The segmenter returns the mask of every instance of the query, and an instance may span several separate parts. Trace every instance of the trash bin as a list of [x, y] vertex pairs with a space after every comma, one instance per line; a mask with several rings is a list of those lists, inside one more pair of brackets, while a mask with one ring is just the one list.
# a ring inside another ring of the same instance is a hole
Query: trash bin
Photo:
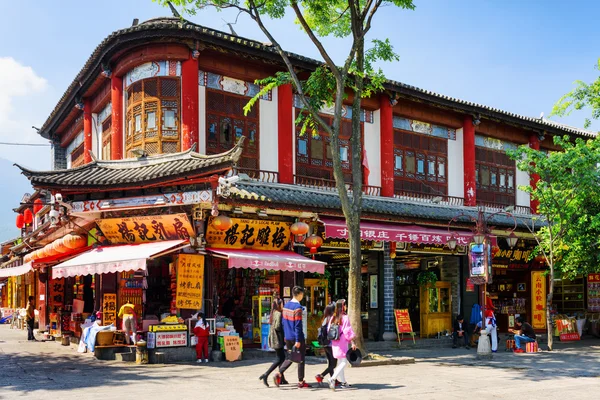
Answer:
[[141, 340], [136, 343], [136, 364], [148, 364], [148, 355], [147, 342], [143, 340]]

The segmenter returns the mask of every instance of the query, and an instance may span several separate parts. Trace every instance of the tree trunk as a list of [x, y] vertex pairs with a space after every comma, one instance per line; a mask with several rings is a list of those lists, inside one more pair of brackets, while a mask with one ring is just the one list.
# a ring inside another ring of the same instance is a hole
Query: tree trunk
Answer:
[[553, 328], [551, 310], [553, 294], [554, 284], [554, 264], [553, 260], [549, 263], [550, 268], [550, 272], [549, 277], [550, 281], [549, 286], [547, 297], [546, 311], [548, 343], [548, 351], [553, 351]]
[[352, 327], [356, 336], [355, 343], [365, 356], [367, 353], [367, 349], [363, 339], [361, 312], [362, 282], [361, 270], [362, 264], [361, 249], [360, 226], [360, 216], [352, 216], [346, 219], [349, 232], [350, 260], [348, 279], [348, 313]]

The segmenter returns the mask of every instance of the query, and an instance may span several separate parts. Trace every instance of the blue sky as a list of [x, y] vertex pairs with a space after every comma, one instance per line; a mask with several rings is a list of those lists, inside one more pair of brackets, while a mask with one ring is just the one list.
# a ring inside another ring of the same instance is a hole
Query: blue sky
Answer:
[[[375, 21], [371, 38], [390, 38], [401, 59], [398, 63], [381, 65], [389, 78], [440, 93], [538, 118], [541, 112], [548, 116], [555, 101], [572, 88], [575, 80], [593, 81], [599, 72], [593, 68], [600, 54], [600, 30], [595, 27], [595, 17], [600, 14], [600, 2], [589, 0], [570, 2], [554, 0], [506, 0], [502, 2], [467, 0], [462, 1], [416, 0], [416, 11], [402, 11], [392, 7], [383, 8]], [[113, 31], [130, 26], [134, 17], [142, 20], [170, 14], [170, 10], [148, 0], [106, 0], [99, 2], [64, 0], [57, 2], [25, 0], [6, 4], [0, 17], [0, 104], [0, 141], [42, 143], [31, 126], [41, 126], [60, 97], [97, 45]], [[292, 16], [288, 15], [284, 20], [267, 23], [286, 50], [317, 58], [319, 53], [294, 25]], [[12, 147], [0, 145], [0, 157], [38, 169], [48, 169], [50, 165], [50, 149], [43, 147]], [[225, 21], [234, 22], [236, 13], [205, 10], [190, 19], [197, 23], [226, 31]], [[264, 36], [249, 18], [242, 16], [234, 27], [238, 35], [263, 40]], [[3, 171], [0, 184], [27, 189], [27, 182], [16, 169]], [[1, 212], [0, 241], [14, 234], [13, 215]], [[336, 60], [343, 60], [348, 42], [326, 39], [326, 43]], [[575, 126], [582, 126], [586, 113], [578, 113], [560, 121]], [[20, 197], [0, 199], [1, 209], [7, 211], [18, 204]], [[591, 129], [600, 130], [600, 125], [597, 121]]]

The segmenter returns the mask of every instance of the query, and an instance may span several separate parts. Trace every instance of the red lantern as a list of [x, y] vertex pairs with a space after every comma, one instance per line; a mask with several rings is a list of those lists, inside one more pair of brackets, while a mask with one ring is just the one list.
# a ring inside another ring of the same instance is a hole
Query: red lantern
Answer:
[[31, 224], [33, 221], [33, 216], [32, 212], [29, 208], [25, 210], [23, 215], [24, 219], [24, 223], [27, 225]]
[[309, 225], [305, 223], [300, 221], [291, 225], [290, 230], [290, 232], [294, 235], [305, 235], [309, 230]]
[[223, 215], [219, 215], [221, 216], [218, 216], [212, 220], [212, 224], [214, 228], [220, 231], [225, 231], [229, 229], [232, 225], [232, 221], [230, 217]]
[[311, 235], [305, 239], [304, 243], [306, 247], [310, 248], [310, 252], [311, 254], [315, 254], [317, 252], [318, 248], [322, 246], [323, 242], [323, 239], [319, 236], [315, 235]]
[[36, 214], [43, 208], [43, 204], [42, 200], [38, 198], [34, 201], [33, 212], [35, 214]]
[[24, 226], [24, 218], [23, 214], [18, 214], [16, 218], [16, 226], [18, 229], [22, 229]]
[[87, 239], [81, 235], [77, 235], [67, 234], [62, 240], [62, 245], [68, 249], [75, 249], [80, 248], [86, 245], [87, 241]]

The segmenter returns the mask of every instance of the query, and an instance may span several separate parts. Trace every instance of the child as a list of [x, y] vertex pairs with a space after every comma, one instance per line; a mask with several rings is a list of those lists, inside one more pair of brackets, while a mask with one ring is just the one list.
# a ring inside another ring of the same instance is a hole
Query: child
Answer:
[[208, 342], [210, 331], [209, 326], [206, 321], [204, 314], [200, 313], [198, 315], [198, 320], [194, 328], [193, 332], [197, 339], [198, 340], [196, 346], [197, 363], [202, 363], [202, 356], [204, 356], [204, 362], [208, 363], [209, 354], [208, 353]]

